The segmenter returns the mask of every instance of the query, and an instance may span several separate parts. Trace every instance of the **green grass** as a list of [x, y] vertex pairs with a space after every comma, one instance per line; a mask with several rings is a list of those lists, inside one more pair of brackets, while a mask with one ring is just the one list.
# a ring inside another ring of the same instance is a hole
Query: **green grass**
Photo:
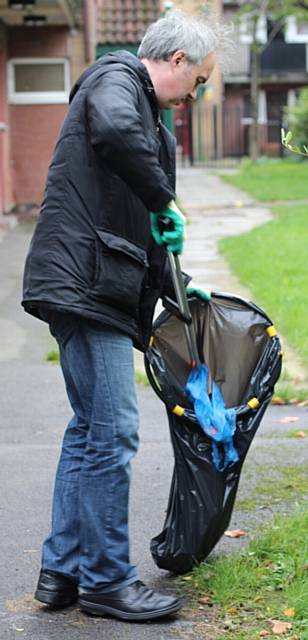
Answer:
[[[300, 499], [308, 498], [308, 477], [306, 464], [300, 464], [277, 467], [273, 465], [269, 466], [263, 465], [258, 468], [258, 476], [264, 479], [264, 484], [260, 484], [250, 491], [249, 499], [240, 497], [236, 500], [235, 507], [237, 511], [254, 511], [259, 507], [271, 507], [273, 505], [294, 503]], [[275, 438], [278, 435], [276, 431]]]
[[145, 386], [149, 386], [150, 384], [150, 383], [147, 376], [144, 372], [136, 370], [135, 373], [135, 380], [136, 384], [140, 384]]
[[273, 403], [279, 404], [279, 401], [276, 402], [276, 400], [282, 400], [286, 404], [295, 404], [308, 401], [308, 389], [303, 387], [283, 382], [278, 382], [275, 386], [275, 394], [273, 399]]
[[308, 236], [308, 206], [282, 206], [274, 208], [274, 220], [250, 232], [237, 237], [225, 238], [220, 241], [219, 248], [242, 283], [249, 288], [255, 301], [265, 308], [280, 332], [285, 336], [301, 357], [303, 363], [308, 369], [308, 262], [307, 258]]
[[297, 435], [299, 431], [304, 433], [306, 438], [307, 436], [308, 438], [308, 429], [304, 429], [298, 428], [300, 429], [290, 431], [287, 433], [287, 437], [291, 438], [295, 438], [297, 439], [300, 437]]
[[[223, 634], [218, 633], [217, 638], [237, 640], [243, 639], [258, 638], [261, 630], [271, 631], [270, 619], [276, 619], [286, 622], [291, 622], [293, 628], [283, 636], [289, 638], [297, 636], [299, 640], [308, 640], [308, 614], [307, 610], [308, 594], [308, 572], [307, 567], [308, 545], [307, 535], [308, 523], [308, 513], [302, 506], [297, 511], [288, 516], [277, 516], [273, 523], [256, 536], [244, 551], [225, 555], [202, 564], [194, 570], [190, 584], [199, 599], [204, 593], [209, 594], [215, 607], [215, 618], [221, 621], [221, 628], [232, 627]], [[284, 613], [285, 609], [294, 609], [294, 615], [289, 617]]]
[[49, 362], [56, 364], [59, 364], [60, 361], [59, 352], [57, 349], [53, 349], [49, 351], [46, 356], [46, 361]]
[[299, 383], [292, 380], [292, 378], [284, 367], [278, 382], [275, 386], [275, 393], [273, 399], [273, 403], [280, 404], [296, 404], [308, 401], [308, 388]]
[[308, 199], [308, 161], [298, 162], [282, 160], [280, 161], [269, 161], [261, 165], [253, 165], [249, 163], [243, 163], [239, 173], [235, 175], [226, 175], [222, 176], [223, 180], [241, 189], [260, 201], [291, 200]]

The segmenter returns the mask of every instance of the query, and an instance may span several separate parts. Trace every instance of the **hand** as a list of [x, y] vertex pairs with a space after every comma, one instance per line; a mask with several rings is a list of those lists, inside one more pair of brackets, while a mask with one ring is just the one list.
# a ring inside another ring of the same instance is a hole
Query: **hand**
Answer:
[[[185, 236], [185, 230], [186, 218], [177, 206], [173, 200], [172, 200], [164, 209], [157, 213], [150, 213], [151, 229], [154, 239], [157, 244], [166, 246], [167, 250], [177, 254], [181, 254], [183, 249], [183, 243]], [[172, 224], [170, 230], [164, 230], [164, 223], [159, 221], [161, 218], [170, 220]]]
[[188, 297], [190, 296], [194, 296], [198, 297], [202, 300], [208, 302], [210, 299], [211, 301], [211, 295], [208, 293], [203, 291], [203, 290], [196, 288], [193, 286], [191, 287], [187, 287], [186, 289], [186, 293]]

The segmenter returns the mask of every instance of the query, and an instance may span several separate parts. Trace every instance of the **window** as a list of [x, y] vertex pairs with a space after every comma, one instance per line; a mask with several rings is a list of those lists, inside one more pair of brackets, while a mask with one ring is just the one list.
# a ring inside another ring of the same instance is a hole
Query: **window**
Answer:
[[295, 17], [288, 17], [286, 27], [286, 34], [285, 38], [287, 43], [308, 43], [308, 21], [300, 23], [297, 21]]
[[15, 58], [8, 61], [8, 90], [9, 102], [12, 104], [38, 104], [67, 103], [68, 101], [70, 83], [69, 70], [69, 61], [65, 59], [55, 58]]
[[[253, 26], [251, 16], [248, 14], [240, 16], [239, 33], [239, 39], [241, 43], [251, 44], [253, 42], [252, 31]], [[267, 41], [267, 25], [265, 16], [261, 15], [260, 16], [257, 23], [256, 36], [259, 43], [265, 44]]]

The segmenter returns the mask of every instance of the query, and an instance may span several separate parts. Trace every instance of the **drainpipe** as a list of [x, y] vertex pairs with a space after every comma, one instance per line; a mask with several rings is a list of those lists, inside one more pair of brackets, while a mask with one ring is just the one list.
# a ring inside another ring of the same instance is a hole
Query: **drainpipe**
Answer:
[[4, 165], [3, 158], [4, 154], [3, 149], [3, 133], [5, 130], [5, 124], [4, 122], [0, 122], [0, 217], [3, 212], [4, 208]]
[[94, 0], [84, 0], [83, 5], [83, 26], [84, 40], [85, 62], [92, 62], [95, 57], [94, 52], [95, 48], [94, 35], [94, 21], [93, 17], [94, 5]]

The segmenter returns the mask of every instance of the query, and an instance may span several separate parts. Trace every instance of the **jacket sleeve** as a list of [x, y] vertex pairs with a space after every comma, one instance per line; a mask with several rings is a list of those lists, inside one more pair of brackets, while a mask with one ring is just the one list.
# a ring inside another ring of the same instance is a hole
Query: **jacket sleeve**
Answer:
[[169, 183], [168, 179], [159, 162], [154, 140], [152, 146], [145, 134], [144, 129], [145, 125], [142, 121], [140, 106], [139, 86], [130, 71], [118, 70], [111, 70], [101, 78], [94, 88], [90, 89], [87, 98], [87, 117], [91, 143], [99, 154], [116, 174], [128, 184], [149, 210], [156, 212], [164, 208], [167, 203], [175, 197], [175, 193]]

